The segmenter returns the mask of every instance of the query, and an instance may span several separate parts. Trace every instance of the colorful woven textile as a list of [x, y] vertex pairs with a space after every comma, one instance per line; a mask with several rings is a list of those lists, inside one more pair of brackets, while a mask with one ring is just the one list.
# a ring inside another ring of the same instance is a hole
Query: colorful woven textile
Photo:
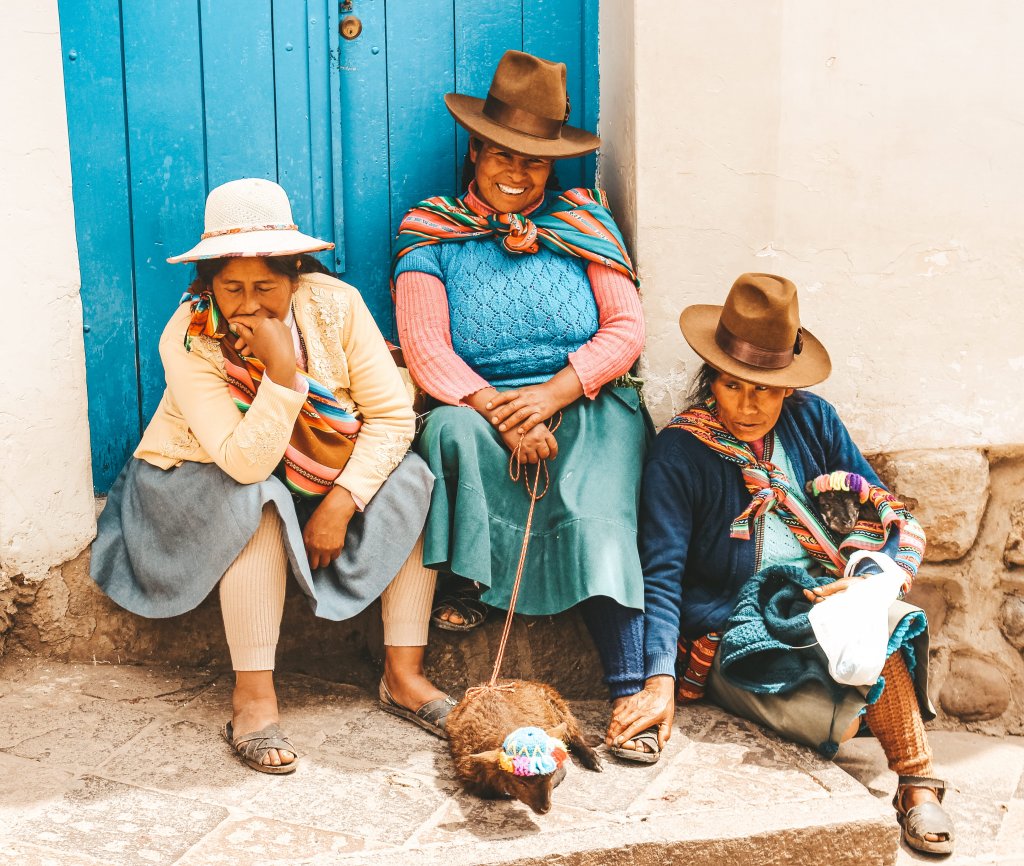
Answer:
[[851, 534], [838, 541], [824, 524], [816, 511], [806, 505], [801, 494], [792, 487], [789, 479], [771, 462], [759, 460], [749, 446], [733, 437], [716, 417], [714, 400], [709, 400], [704, 408], [694, 408], [675, 417], [668, 426], [686, 430], [724, 458], [740, 466], [746, 487], [753, 497], [750, 504], [732, 522], [730, 536], [748, 541], [755, 521], [773, 509], [786, 524], [809, 554], [834, 576], [841, 576], [850, 553], [858, 549], [877, 551], [883, 548], [890, 529], [899, 532], [899, 550], [894, 560], [909, 574], [907, 588], [916, 575], [923, 556], [925, 539], [923, 530], [904, 505], [882, 487], [870, 485], [866, 499], [878, 511], [879, 521], [860, 520]]
[[708, 676], [721, 639], [721, 632], [712, 632], [692, 640], [681, 637], [678, 643], [677, 682], [677, 702], [687, 703], [699, 700], [704, 696]]
[[491, 237], [496, 237], [511, 254], [534, 254], [542, 245], [561, 255], [577, 257], [605, 265], [628, 276], [635, 284], [639, 283], [621, 235], [608, 208], [606, 196], [602, 190], [579, 187], [567, 190], [549, 199], [528, 217], [521, 214], [478, 214], [469, 207], [464, 198], [437, 196], [420, 202], [406, 213], [399, 228], [392, 268], [409, 251], [426, 245]]
[[[361, 424], [361, 420], [339, 404], [330, 390], [304, 372], [300, 372], [307, 382], [309, 388], [306, 400], [296, 421], [282, 461], [285, 482], [292, 491], [304, 497], [317, 497], [326, 495], [344, 468], [352, 452]], [[225, 361], [228, 388], [238, 408], [245, 413], [251, 405], [265, 372], [264, 365], [256, 357], [240, 357], [230, 342], [223, 339], [227, 334], [227, 324], [210, 293], [205, 292], [198, 295], [186, 294], [181, 302], [191, 304], [192, 318], [184, 339], [186, 350], [190, 350], [193, 337], [203, 335], [219, 341]]]

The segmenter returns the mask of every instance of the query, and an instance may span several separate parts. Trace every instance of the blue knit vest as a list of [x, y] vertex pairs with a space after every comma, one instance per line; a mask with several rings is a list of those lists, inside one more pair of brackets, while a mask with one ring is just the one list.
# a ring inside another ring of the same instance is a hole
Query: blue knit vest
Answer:
[[511, 255], [494, 237], [420, 247], [407, 254], [397, 263], [396, 276], [406, 271], [420, 271], [437, 277], [445, 284], [450, 310], [452, 345], [456, 353], [490, 384], [508, 387], [544, 382], [568, 364], [567, 357], [591, 339], [599, 327], [597, 306], [583, 260], [557, 254], [543, 247], [535, 254]]

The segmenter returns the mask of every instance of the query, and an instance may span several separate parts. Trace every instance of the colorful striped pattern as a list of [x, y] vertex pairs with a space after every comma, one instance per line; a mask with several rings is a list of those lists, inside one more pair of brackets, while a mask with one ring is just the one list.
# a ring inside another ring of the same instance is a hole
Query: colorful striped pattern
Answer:
[[678, 643], [677, 678], [677, 701], [681, 703], [690, 703], [701, 699], [704, 695], [708, 676], [721, 639], [721, 632], [713, 632], [692, 640], [681, 638]]
[[399, 228], [392, 268], [392, 292], [394, 292], [394, 267], [407, 252], [426, 245], [494, 236], [512, 253], [523, 254], [536, 253], [542, 245], [557, 253], [603, 264], [627, 276], [638, 286], [639, 282], [620, 233], [609, 210], [604, 190], [578, 187], [566, 190], [543, 205], [528, 218], [520, 214], [479, 215], [471, 209], [463, 198], [437, 196], [420, 202], [406, 213]]
[[[300, 372], [308, 384], [308, 393], [295, 424], [282, 461], [285, 483], [294, 493], [311, 498], [324, 496], [330, 491], [351, 456], [362, 421], [339, 404], [330, 390], [304, 372]], [[250, 407], [264, 375], [265, 367], [256, 357], [241, 357], [224, 338], [228, 327], [209, 292], [197, 296], [186, 294], [181, 301], [192, 304], [192, 319], [186, 332], [185, 347], [190, 351], [192, 338], [201, 334], [218, 340], [224, 357], [229, 391], [240, 411], [246, 413]]]
[[899, 549], [896, 561], [909, 575], [907, 589], [915, 576], [923, 557], [925, 538], [923, 530], [904, 505], [883, 488], [870, 485], [867, 498], [879, 514], [879, 521], [861, 520], [850, 534], [838, 542], [813, 508], [808, 507], [783, 472], [770, 462], [758, 460], [749, 446], [733, 437], [717, 419], [714, 399], [708, 401], [705, 408], [694, 408], [675, 417], [668, 426], [686, 430], [724, 458], [740, 466], [746, 487], [753, 497], [750, 503], [732, 523], [729, 534], [735, 539], [749, 540], [755, 521], [774, 509], [809, 554], [834, 576], [841, 577], [850, 553], [858, 549], [878, 551], [883, 548], [889, 531], [894, 528], [899, 534]]

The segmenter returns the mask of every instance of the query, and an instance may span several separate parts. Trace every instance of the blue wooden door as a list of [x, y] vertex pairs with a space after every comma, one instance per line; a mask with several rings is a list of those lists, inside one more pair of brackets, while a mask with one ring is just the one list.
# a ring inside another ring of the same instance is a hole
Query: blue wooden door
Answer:
[[[320, 259], [361, 290], [384, 333], [394, 334], [387, 276], [392, 239], [402, 213], [423, 196], [456, 192], [467, 138], [445, 111], [441, 94], [452, 90], [483, 96], [500, 55], [510, 47], [568, 63], [573, 125], [597, 128], [597, 0], [164, 0], [59, 0], [83, 303], [94, 481], [98, 493], [108, 489], [160, 399], [165, 384], [157, 351], [158, 336], [192, 275], [189, 267], [166, 265], [165, 258], [193, 246], [201, 230], [206, 192], [222, 182], [247, 175], [277, 180], [288, 192], [299, 228], [337, 244]], [[593, 182], [593, 157], [557, 165], [564, 186]], [[352, 40], [338, 35], [343, 19], [358, 19], [362, 31]]]

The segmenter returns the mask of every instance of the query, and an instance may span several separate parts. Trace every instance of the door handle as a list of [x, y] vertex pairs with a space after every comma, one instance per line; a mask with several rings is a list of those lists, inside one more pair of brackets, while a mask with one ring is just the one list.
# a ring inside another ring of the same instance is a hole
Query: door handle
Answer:
[[339, 31], [341, 36], [345, 39], [350, 41], [356, 39], [360, 34], [362, 30], [362, 22], [358, 17], [349, 15], [343, 18], [339, 24]]

